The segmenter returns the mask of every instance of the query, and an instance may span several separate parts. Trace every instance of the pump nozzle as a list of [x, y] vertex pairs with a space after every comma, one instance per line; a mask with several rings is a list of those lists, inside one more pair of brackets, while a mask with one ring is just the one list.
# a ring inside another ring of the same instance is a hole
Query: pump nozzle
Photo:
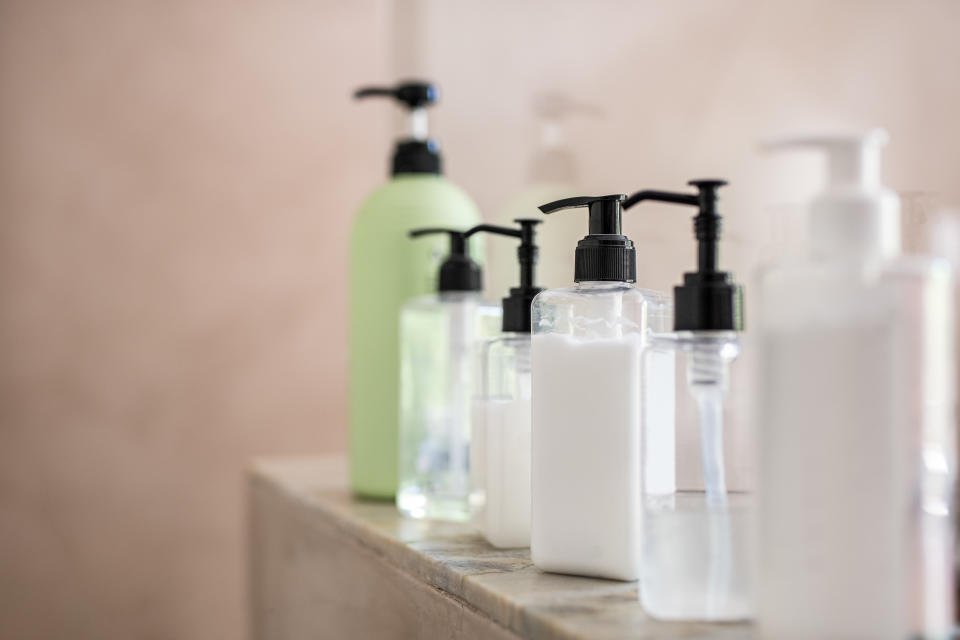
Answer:
[[441, 160], [435, 143], [428, 139], [428, 124], [426, 108], [437, 101], [437, 90], [433, 84], [423, 81], [405, 81], [393, 87], [370, 86], [359, 89], [353, 94], [356, 99], [372, 97], [385, 97], [392, 98], [409, 109], [409, 139], [398, 141], [393, 161], [392, 174], [411, 173], [441, 173]]
[[777, 151], [798, 148], [811, 148], [825, 151], [828, 159], [827, 183], [823, 192], [812, 202], [809, 237], [812, 253], [824, 257], [887, 257], [900, 251], [900, 236], [899, 201], [895, 193], [885, 188], [880, 181], [880, 153], [890, 138], [884, 129], [874, 129], [862, 135], [826, 135], [788, 138], [763, 145], [764, 151]]
[[369, 97], [391, 97], [405, 105], [411, 110], [429, 106], [437, 101], [437, 91], [433, 84], [421, 81], [406, 81], [394, 87], [364, 87], [355, 91], [354, 97], [358, 99]]
[[621, 204], [626, 197], [623, 193], [603, 196], [585, 196], [566, 198], [542, 205], [538, 208], [547, 215], [561, 210], [585, 207], [589, 209], [589, 231], [587, 236], [580, 240], [576, 248], [574, 278], [576, 282], [597, 281], [634, 282], [636, 278], [636, 259], [634, 246], [631, 240], [622, 234], [622, 213]]
[[718, 245], [721, 229], [721, 217], [717, 212], [717, 190], [728, 183], [722, 180], [702, 179], [687, 183], [697, 188], [698, 194], [691, 194], [652, 190], [639, 191], [628, 198], [623, 205], [626, 210], [641, 201], [650, 200], [698, 207], [698, 213], [693, 219], [695, 236], [698, 243], [698, 272], [684, 274], [684, 284], [674, 288], [675, 310], [675, 331], [743, 331], [742, 288], [733, 282], [730, 274], [718, 270]]
[[422, 228], [409, 231], [409, 236], [412, 238], [445, 233], [449, 235], [450, 243], [450, 252], [440, 267], [438, 281], [438, 292], [466, 291], [480, 291], [482, 287], [482, 272], [480, 266], [468, 256], [468, 242], [469, 232], [444, 228]]
[[543, 221], [535, 219], [514, 219], [520, 225], [519, 229], [486, 224], [477, 225], [465, 233], [468, 237], [479, 231], [521, 239], [517, 254], [520, 267], [520, 286], [510, 289], [509, 296], [504, 298], [502, 302], [503, 311], [502, 328], [505, 332], [529, 333], [531, 329], [531, 303], [541, 289], [535, 286], [535, 267], [538, 255], [538, 249], [535, 243], [535, 227]]

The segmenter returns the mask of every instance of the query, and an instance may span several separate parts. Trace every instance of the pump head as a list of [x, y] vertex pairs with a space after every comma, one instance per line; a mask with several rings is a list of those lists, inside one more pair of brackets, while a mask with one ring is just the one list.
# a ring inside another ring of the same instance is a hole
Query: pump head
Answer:
[[443, 228], [422, 228], [409, 231], [409, 237], [414, 238], [429, 235], [445, 233], [449, 235], [450, 243], [450, 252], [441, 265], [438, 277], [438, 292], [473, 292], [482, 290], [482, 268], [468, 256], [468, 242], [469, 232]]
[[811, 148], [825, 151], [828, 159], [827, 182], [824, 190], [811, 204], [809, 236], [812, 253], [820, 257], [842, 258], [889, 257], [900, 251], [900, 224], [899, 201], [895, 193], [884, 187], [880, 180], [880, 154], [889, 137], [884, 129], [874, 129], [863, 135], [827, 135], [791, 138], [764, 145], [766, 151], [800, 148]]
[[636, 278], [636, 256], [633, 242], [622, 233], [622, 213], [621, 204], [626, 197], [623, 193], [594, 197], [586, 196], [566, 198], [542, 205], [538, 208], [544, 213], [548, 214], [567, 209], [587, 207], [589, 211], [589, 234], [579, 241], [575, 253], [574, 281], [578, 282], [595, 281], [634, 282]]
[[371, 97], [385, 97], [392, 98], [409, 110], [409, 138], [398, 140], [393, 160], [392, 174], [415, 173], [427, 173], [438, 174], [442, 173], [441, 158], [435, 141], [428, 138], [428, 123], [425, 109], [437, 101], [437, 91], [433, 84], [422, 81], [405, 81], [394, 87], [366, 87], [356, 90], [353, 97], [360, 99]]
[[535, 242], [535, 226], [541, 223], [540, 219], [514, 219], [520, 225], [519, 229], [483, 224], [474, 227], [465, 233], [469, 237], [475, 233], [484, 232], [521, 239], [517, 252], [520, 269], [520, 285], [510, 289], [509, 295], [502, 300], [502, 330], [508, 332], [529, 333], [531, 329], [531, 306], [533, 298], [542, 290], [535, 286], [535, 267], [538, 255], [538, 248]]
[[628, 198], [624, 203], [624, 209], [629, 208], [641, 201], [650, 200], [697, 207], [699, 212], [693, 219], [695, 237], [698, 243], [698, 272], [684, 274], [684, 283], [674, 288], [674, 314], [676, 331], [743, 331], [743, 313], [742, 288], [733, 282], [731, 274], [717, 270], [718, 256], [718, 245], [721, 229], [721, 217], [717, 212], [717, 190], [728, 183], [722, 180], [705, 179], [688, 182], [699, 190], [697, 194], [691, 194], [652, 190], [639, 191]]

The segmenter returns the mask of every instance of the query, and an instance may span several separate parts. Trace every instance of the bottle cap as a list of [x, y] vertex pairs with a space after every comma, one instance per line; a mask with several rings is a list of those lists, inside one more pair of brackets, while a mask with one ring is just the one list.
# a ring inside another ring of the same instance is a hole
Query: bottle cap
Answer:
[[508, 332], [529, 333], [531, 329], [531, 306], [533, 299], [542, 289], [535, 286], [535, 267], [538, 255], [538, 249], [535, 243], [535, 226], [542, 221], [535, 219], [517, 219], [513, 221], [520, 225], [519, 229], [483, 224], [471, 229], [465, 233], [469, 236], [479, 232], [486, 232], [520, 239], [520, 244], [517, 252], [520, 269], [520, 285], [511, 289], [509, 295], [502, 300], [502, 330]]
[[693, 219], [695, 237], [698, 243], [698, 268], [696, 272], [684, 274], [683, 284], [674, 288], [674, 327], [676, 331], [743, 331], [743, 296], [741, 286], [733, 282], [732, 274], [717, 270], [718, 256], [718, 246], [721, 230], [721, 218], [716, 209], [718, 188], [727, 184], [724, 180], [693, 180], [688, 183], [698, 189], [698, 194], [691, 194], [652, 190], [646, 190], [635, 193], [622, 204], [625, 210], [641, 201], [650, 200], [698, 207], [698, 213]]
[[437, 101], [437, 92], [435, 86], [427, 82], [419, 81], [407, 81], [392, 87], [365, 87], [356, 91], [353, 97], [360, 99], [371, 97], [385, 97], [392, 98], [409, 110], [409, 137], [397, 141], [392, 163], [392, 175], [415, 173], [442, 174], [442, 160], [436, 142], [428, 138], [428, 123], [425, 109]]
[[630, 239], [621, 233], [621, 203], [626, 197], [623, 193], [603, 196], [586, 196], [567, 198], [541, 205], [539, 209], [546, 214], [572, 208], [587, 207], [589, 211], [589, 234], [578, 242], [575, 254], [574, 280], [578, 282], [593, 281], [634, 282], [636, 278], [636, 258], [634, 244]]
[[882, 185], [880, 180], [881, 150], [888, 140], [888, 134], [882, 129], [875, 129], [863, 135], [827, 135], [791, 138], [764, 145], [767, 151], [798, 148], [813, 148], [825, 151], [828, 159], [827, 182], [824, 189], [811, 203], [809, 238], [811, 252], [816, 256], [836, 258], [852, 257], [857, 259], [873, 257], [886, 258], [900, 252], [900, 223], [899, 200], [895, 193]]
[[450, 241], [450, 247], [449, 254], [440, 266], [438, 277], [437, 292], [450, 292], [461, 291], [466, 292], [482, 290], [482, 271], [480, 266], [469, 257], [467, 241], [469, 233], [457, 230], [442, 228], [422, 228], [409, 231], [409, 237], [414, 238], [429, 235], [445, 233], [449, 235]]

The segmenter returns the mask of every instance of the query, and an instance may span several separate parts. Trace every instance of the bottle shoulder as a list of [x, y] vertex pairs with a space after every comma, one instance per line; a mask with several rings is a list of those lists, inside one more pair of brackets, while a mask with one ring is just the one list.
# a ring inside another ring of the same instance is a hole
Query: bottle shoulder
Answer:
[[433, 293], [417, 297], [410, 300], [404, 305], [404, 310], [412, 312], [426, 312], [431, 313], [462, 308], [467, 308], [482, 315], [501, 315], [501, 306], [486, 299], [478, 292], [444, 292], [442, 293]]
[[598, 287], [577, 285], [569, 287], [542, 290], [533, 300], [534, 306], [575, 304], [582, 302], [594, 301], [607, 297], [640, 302], [645, 302], [654, 306], [670, 305], [673, 299], [666, 293], [654, 290], [637, 287], [628, 283], [607, 283]]
[[393, 177], [373, 191], [365, 200], [360, 208], [361, 213], [372, 210], [387, 210], [409, 208], [424, 209], [432, 211], [440, 211], [453, 208], [451, 215], [459, 213], [456, 209], [461, 209], [470, 214], [479, 214], [476, 205], [467, 193], [461, 188], [442, 176], [423, 174], [411, 174]]
[[831, 288], [841, 286], [874, 288], [881, 284], [907, 281], [952, 280], [954, 276], [952, 267], [948, 261], [942, 258], [919, 255], [901, 255], [889, 259], [864, 261], [844, 260], [798, 260], [764, 267], [759, 270], [760, 282], [764, 288], [787, 286], [798, 284], [815, 286], [820, 283]]

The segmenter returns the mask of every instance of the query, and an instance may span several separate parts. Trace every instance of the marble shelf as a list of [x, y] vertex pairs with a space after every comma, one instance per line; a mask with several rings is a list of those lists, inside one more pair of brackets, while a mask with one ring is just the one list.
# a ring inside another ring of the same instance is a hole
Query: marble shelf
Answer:
[[353, 500], [346, 488], [346, 462], [343, 456], [305, 459], [265, 460], [253, 463], [249, 475], [249, 540], [252, 619], [255, 640], [294, 640], [310, 638], [428, 638], [557, 639], [669, 638], [738, 640], [755, 637], [749, 624], [662, 623], [648, 618], [638, 603], [636, 584], [544, 573], [533, 566], [527, 549], [497, 550], [485, 543], [468, 525], [412, 520], [401, 517], [392, 504]]

